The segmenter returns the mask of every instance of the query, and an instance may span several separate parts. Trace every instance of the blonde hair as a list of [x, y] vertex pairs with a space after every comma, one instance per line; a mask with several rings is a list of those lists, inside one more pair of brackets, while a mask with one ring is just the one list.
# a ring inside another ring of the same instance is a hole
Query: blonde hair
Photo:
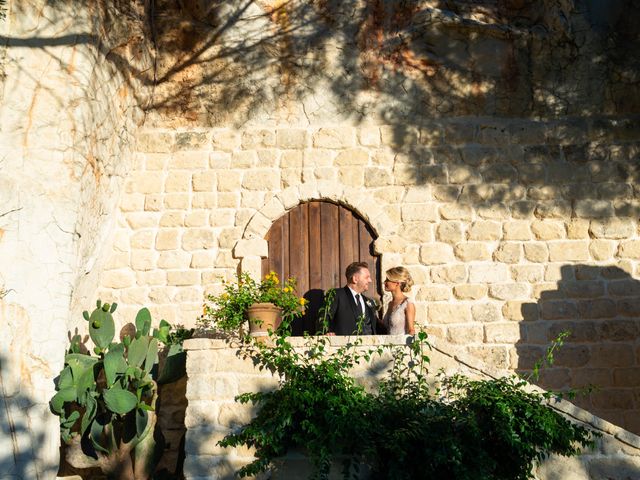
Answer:
[[400, 286], [402, 292], [409, 292], [414, 282], [408, 270], [405, 267], [399, 266], [386, 270], [386, 277], [390, 280], [394, 282], [398, 282]]

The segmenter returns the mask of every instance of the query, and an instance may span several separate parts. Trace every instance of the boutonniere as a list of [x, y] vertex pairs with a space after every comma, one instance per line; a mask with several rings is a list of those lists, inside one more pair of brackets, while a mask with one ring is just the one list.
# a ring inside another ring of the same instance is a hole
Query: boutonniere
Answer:
[[368, 307], [372, 309], [377, 310], [378, 306], [374, 299], [366, 298], [366, 303]]

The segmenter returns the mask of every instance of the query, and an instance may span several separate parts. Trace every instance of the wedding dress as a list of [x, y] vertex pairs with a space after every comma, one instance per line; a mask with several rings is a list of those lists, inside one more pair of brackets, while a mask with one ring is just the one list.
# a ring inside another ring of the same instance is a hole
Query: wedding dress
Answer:
[[409, 303], [409, 298], [405, 298], [401, 303], [393, 308], [389, 307], [384, 315], [383, 322], [387, 330], [389, 335], [405, 335], [405, 329], [406, 319], [405, 312], [406, 308]]

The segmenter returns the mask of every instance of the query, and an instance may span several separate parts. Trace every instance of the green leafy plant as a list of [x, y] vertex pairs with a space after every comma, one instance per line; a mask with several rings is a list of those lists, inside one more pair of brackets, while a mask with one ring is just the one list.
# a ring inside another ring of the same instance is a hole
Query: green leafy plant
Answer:
[[292, 447], [304, 446], [320, 475], [327, 474], [333, 458], [344, 454], [355, 457], [363, 453], [366, 421], [369, 399], [364, 389], [348, 374], [348, 370], [359, 363], [362, 355], [351, 344], [340, 348], [336, 354], [327, 356], [328, 337], [318, 337], [310, 342], [304, 352], [294, 349], [285, 337], [278, 337], [273, 347], [261, 344], [250, 346], [246, 353], [257, 358], [260, 365], [278, 373], [281, 379], [280, 386], [276, 391], [248, 393], [236, 397], [240, 403], [258, 403], [261, 407], [256, 418], [238, 433], [227, 436], [220, 444], [225, 447], [244, 444], [256, 448], [256, 460], [239, 471], [240, 476], [254, 475], [266, 469], [273, 458], [283, 455]]
[[329, 331], [329, 319], [330, 307], [333, 302], [335, 298], [336, 292], [335, 288], [330, 288], [324, 293], [323, 303], [318, 312], [318, 315], [321, 333], [324, 334]]
[[523, 378], [529, 382], [534, 382], [539, 380], [541, 372], [543, 368], [552, 366], [555, 360], [554, 358], [554, 354], [557, 350], [561, 349], [564, 344], [565, 339], [570, 336], [570, 331], [563, 331], [554, 339], [553, 339], [550, 345], [546, 350], [544, 356], [536, 361], [530, 374], [529, 374]]
[[[429, 377], [428, 341], [425, 332], [419, 332], [408, 347], [381, 347], [364, 350], [359, 339], [332, 352], [325, 337], [308, 338], [305, 348], [297, 350], [282, 336], [273, 343], [245, 346], [245, 353], [255, 359], [259, 366], [275, 371], [280, 377], [279, 387], [271, 392], [258, 392], [239, 395], [238, 401], [258, 405], [257, 416], [238, 431], [227, 436], [219, 444], [225, 447], [244, 445], [255, 448], [256, 460], [240, 469], [239, 476], [255, 475], [267, 469], [273, 460], [293, 448], [304, 448], [315, 467], [314, 478], [328, 478], [332, 461], [343, 460], [343, 476], [348, 479], [362, 463], [368, 464], [375, 478], [394, 479], [450, 478], [461, 479], [532, 479], [531, 469], [535, 462], [550, 454], [575, 455], [584, 447], [592, 445], [593, 435], [585, 427], [572, 423], [549, 406], [554, 393], [535, 393], [526, 389], [527, 382], [516, 377], [482, 380], [472, 380], [460, 375]], [[365, 391], [350, 374], [351, 368], [382, 353], [388, 348], [393, 360], [386, 376], [373, 392]]]
[[212, 328], [231, 333], [237, 333], [247, 320], [246, 310], [255, 303], [271, 303], [282, 310], [282, 330], [286, 329], [294, 318], [303, 314], [307, 300], [296, 295], [296, 281], [291, 277], [281, 284], [276, 272], [269, 272], [261, 282], [257, 282], [246, 273], [238, 274], [235, 282], [226, 282], [222, 293], [218, 295], [208, 295], [203, 306], [203, 313], [198, 324], [203, 328]]
[[[103, 304], [98, 299], [96, 308], [90, 315], [86, 311], [82, 314], [89, 324], [89, 335], [94, 344], [94, 355], [82, 348], [80, 335], [74, 336], [62, 370], [56, 381], [56, 393], [50, 402], [51, 411], [60, 417], [61, 437], [65, 443], [80, 446], [85, 456], [93, 459], [92, 464], [102, 470], [109, 478], [128, 479], [150, 479], [160, 450], [156, 444], [156, 405], [158, 384], [174, 382], [185, 374], [184, 363], [185, 355], [180, 342], [190, 334], [188, 330], [173, 332], [168, 322], [162, 320], [150, 335], [152, 319], [148, 309], [142, 308], [136, 316], [135, 325], [125, 329], [120, 342], [114, 342], [115, 324], [113, 317], [117, 304]], [[165, 346], [163, 366], [159, 369], [158, 354], [161, 343]]]

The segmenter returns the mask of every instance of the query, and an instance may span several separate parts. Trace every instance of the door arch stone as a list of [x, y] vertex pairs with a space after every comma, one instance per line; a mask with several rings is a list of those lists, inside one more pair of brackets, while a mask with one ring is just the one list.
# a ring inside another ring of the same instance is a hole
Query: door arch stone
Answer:
[[[263, 204], [244, 226], [242, 236], [235, 244], [232, 251], [233, 257], [238, 260], [238, 271], [249, 274], [257, 280], [262, 276], [262, 260], [268, 256], [269, 246], [265, 238], [273, 223], [299, 205], [307, 202], [324, 201], [344, 206], [367, 223], [374, 235], [373, 252], [379, 261], [379, 271], [383, 272], [392, 267], [403, 264], [403, 254], [396, 249], [404, 242], [397, 235], [398, 222], [393, 222], [379, 203], [373, 200], [371, 195], [341, 186], [333, 182], [322, 180], [311, 184], [303, 184], [289, 187], [277, 193]], [[343, 284], [343, 274], [340, 275], [338, 286]]]

